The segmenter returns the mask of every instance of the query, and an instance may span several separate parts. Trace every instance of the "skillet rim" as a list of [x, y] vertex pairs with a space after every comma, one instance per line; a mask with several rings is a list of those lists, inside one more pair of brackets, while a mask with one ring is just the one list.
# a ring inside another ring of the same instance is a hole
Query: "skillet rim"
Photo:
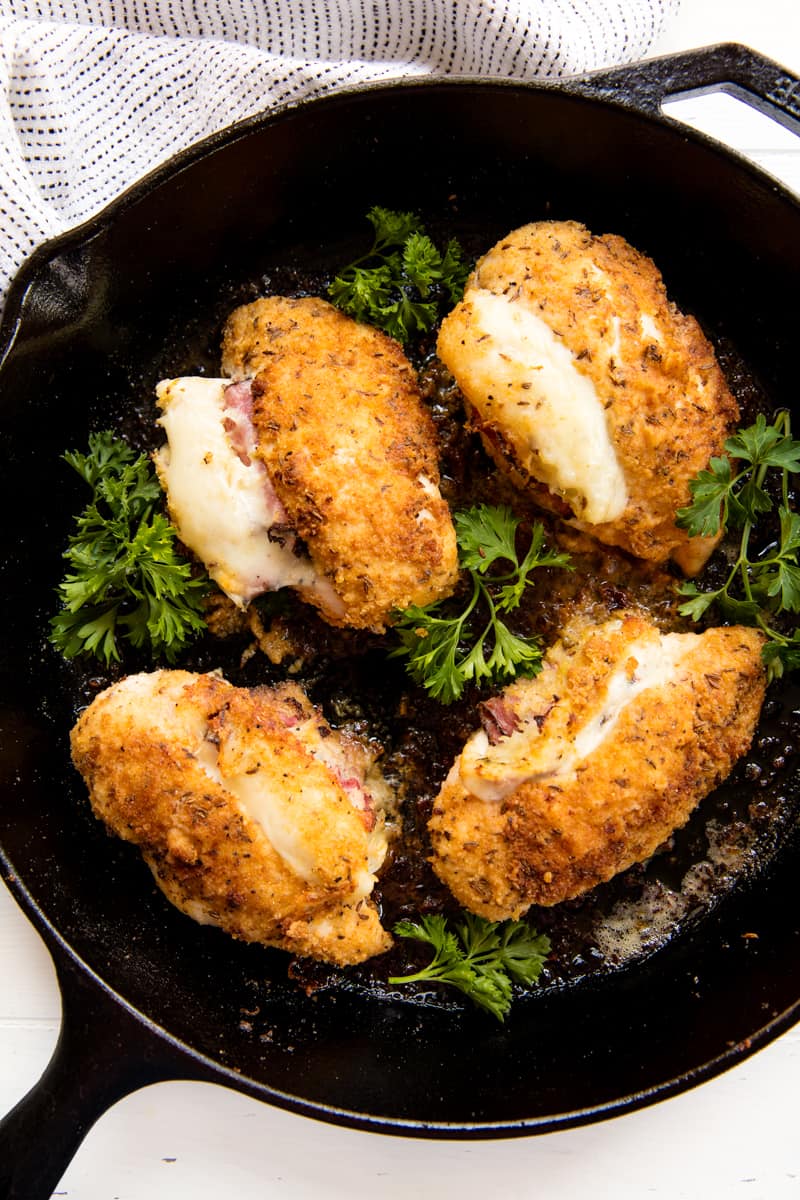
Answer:
[[[348, 1128], [397, 1136], [460, 1140], [478, 1140], [502, 1137], [521, 1137], [555, 1132], [611, 1119], [678, 1095], [735, 1067], [800, 1022], [800, 998], [746, 1038], [729, 1046], [726, 1051], [655, 1085], [631, 1091], [628, 1095], [565, 1112], [512, 1120], [453, 1122], [373, 1115], [304, 1098], [241, 1073], [189, 1045], [120, 994], [96, 969], [85, 962], [44, 914], [19, 877], [7, 874], [10, 863], [1, 844], [0, 859], [5, 883], [41, 935], [54, 962], [59, 983], [66, 1000], [70, 993], [69, 970], [74, 970], [97, 993], [135, 1023], [159, 1050], [168, 1051], [167, 1071], [131, 1088], [122, 1087], [121, 1095], [152, 1082], [181, 1079], [218, 1084], [289, 1111]], [[686, 938], [685, 930], [677, 937]]]
[[[43, 269], [60, 254], [91, 239], [127, 209], [164, 182], [224, 147], [266, 126], [277, 124], [299, 112], [346, 103], [365, 94], [403, 91], [489, 89], [551, 92], [626, 112], [673, 131], [728, 159], [760, 183], [769, 182], [775, 192], [800, 210], [800, 195], [744, 154], [662, 111], [661, 100], [686, 93], [666, 91], [659, 97], [657, 111], [637, 102], [637, 92], [609, 94], [602, 85], [607, 79], [623, 80], [643, 66], [656, 72], [660, 66], [687, 61], [701, 63], [703, 59], [751, 50], [736, 42], [726, 42], [675, 54], [668, 54], [618, 67], [551, 80], [541, 79], [526, 80], [495, 76], [451, 75], [400, 76], [383, 81], [362, 83], [256, 112], [200, 139], [154, 166], [82, 222], [40, 243], [23, 261], [9, 283], [0, 318], [0, 373], [18, 335], [27, 293]], [[713, 83], [706, 91], [724, 90]], [[760, 61], [771, 62], [759, 54]], [[800, 117], [797, 132], [800, 138]]]

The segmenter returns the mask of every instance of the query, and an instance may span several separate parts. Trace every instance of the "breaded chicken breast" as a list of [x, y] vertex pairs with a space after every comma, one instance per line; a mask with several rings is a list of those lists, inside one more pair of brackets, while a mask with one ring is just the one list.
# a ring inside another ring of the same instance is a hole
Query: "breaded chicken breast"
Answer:
[[684, 824], [696, 806], [727, 774], [750, 745], [764, 696], [765, 675], [760, 656], [762, 637], [756, 630], [741, 627], [713, 628], [701, 634], [663, 634], [638, 615], [628, 614], [598, 626], [573, 627], [547, 654], [540, 675], [517, 681], [483, 707], [483, 727], [469, 739], [435, 800], [430, 824], [434, 869], [465, 908], [493, 920], [519, 917], [532, 905], [551, 905], [578, 896], [649, 855], [677, 828]]
[[595, 236], [577, 222], [543, 222], [527, 225], [506, 236], [478, 262], [459, 305], [442, 323], [437, 353], [451, 371], [465, 396], [474, 423], [494, 461], [540, 502], [601, 541], [660, 564], [671, 558], [689, 575], [699, 571], [716, 543], [710, 539], [691, 538], [675, 524], [675, 510], [690, 503], [689, 481], [722, 447], [739, 414], [711, 347], [694, 318], [682, 314], [669, 300], [655, 264], [616, 235]]
[[173, 519], [184, 541], [201, 557], [220, 586], [240, 605], [270, 587], [292, 586], [332, 624], [383, 631], [394, 610], [429, 603], [451, 593], [457, 580], [456, 538], [449, 510], [440, 493], [435, 431], [412, 369], [398, 344], [377, 330], [353, 321], [323, 300], [269, 297], [237, 309], [226, 324], [222, 367], [235, 381], [177, 380], [159, 385], [159, 400], [170, 445], [156, 460]]
[[87, 785], [93, 810], [113, 833], [139, 846], [160, 887], [172, 904], [199, 922], [218, 926], [235, 937], [341, 965], [360, 962], [387, 949], [391, 943], [370, 895], [387, 847], [384, 815], [391, 794], [362, 743], [333, 731], [296, 685], [251, 690], [234, 687], [216, 674], [198, 675], [173, 669], [128, 676], [98, 696], [80, 717], [71, 734], [72, 758]]

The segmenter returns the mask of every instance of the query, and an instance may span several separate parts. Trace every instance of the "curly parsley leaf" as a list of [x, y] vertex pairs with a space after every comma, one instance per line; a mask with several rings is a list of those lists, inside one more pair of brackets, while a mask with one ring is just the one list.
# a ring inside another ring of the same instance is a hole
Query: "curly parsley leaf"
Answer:
[[394, 927], [396, 935], [428, 943], [434, 950], [434, 956], [427, 966], [415, 974], [391, 977], [389, 983], [432, 982], [453, 986], [502, 1022], [510, 1009], [513, 995], [512, 980], [528, 987], [538, 980], [550, 949], [550, 940], [520, 920], [499, 923], [465, 912], [463, 920], [450, 929], [446, 918], [440, 914], [423, 917], [419, 923], [405, 920]]
[[769, 671], [774, 677], [778, 677], [785, 671], [790, 671], [800, 669], [800, 630], [795, 630], [791, 635], [786, 637], [780, 642], [773, 640], [767, 642], [763, 651], [763, 657]]
[[[677, 511], [677, 524], [693, 536], [714, 536], [724, 527], [741, 532], [738, 551], [723, 584], [714, 591], [703, 591], [693, 582], [682, 583], [678, 590], [685, 599], [678, 611], [698, 621], [714, 603], [726, 619], [759, 627], [768, 638], [762, 654], [771, 679], [797, 668], [800, 648], [797, 630], [788, 636], [775, 627], [774, 618], [783, 613], [800, 613], [800, 517], [791, 509], [789, 476], [800, 472], [800, 442], [792, 438], [788, 412], [779, 412], [771, 425], [761, 413], [753, 425], [739, 431], [725, 442], [726, 457], [712, 458], [708, 466], [689, 483], [692, 504]], [[768, 472], [778, 473], [777, 481], [782, 501], [777, 507], [778, 527], [775, 539], [761, 555], [751, 556], [750, 540], [755, 527], [775, 511], [775, 502], [767, 483]], [[732, 462], [743, 464], [734, 472]]]
[[800, 470], [800, 442], [791, 438], [788, 423], [783, 424], [782, 418], [786, 414], [779, 414], [777, 420], [770, 425], [763, 414], [759, 414], [754, 425], [739, 431], [726, 442], [726, 450], [732, 458], [748, 462], [754, 467], [764, 466], [774, 467], [796, 473]]
[[162, 492], [148, 457], [135, 451], [108, 431], [89, 435], [89, 453], [67, 452], [63, 457], [91, 489], [93, 494], [78, 517], [63, 556], [69, 568], [57, 590], [63, 607], [51, 620], [50, 641], [67, 658], [89, 653], [108, 664], [120, 658], [120, 640], [171, 661], [206, 626], [200, 613], [208, 581], [192, 577], [191, 564], [177, 553], [175, 529], [160, 510]]
[[516, 535], [519, 522], [513, 516], [508, 506], [492, 506], [481, 504], [468, 510], [455, 513], [453, 518], [458, 542], [460, 563], [464, 568], [484, 574], [497, 560], [517, 561]]
[[[454, 515], [461, 567], [469, 573], [472, 592], [460, 611], [454, 611], [453, 601], [440, 601], [425, 607], [411, 606], [396, 616], [395, 627], [400, 643], [391, 653], [393, 657], [406, 657], [406, 670], [414, 681], [424, 687], [432, 697], [447, 705], [460, 697], [467, 683], [506, 681], [522, 673], [535, 674], [541, 665], [542, 653], [538, 641], [519, 637], [510, 630], [500, 615], [518, 607], [534, 570], [542, 566], [570, 568], [569, 555], [545, 549], [543, 528], [538, 522], [532, 528], [530, 546], [521, 562], [516, 547], [519, 521], [508, 507], [480, 505]], [[479, 614], [486, 612], [476, 630]]]
[[412, 212], [392, 210], [376, 205], [369, 210], [366, 216], [374, 231], [374, 250], [378, 253], [391, 246], [402, 246], [411, 235], [421, 230], [420, 218]]
[[689, 485], [692, 501], [691, 505], [677, 510], [676, 523], [687, 531], [691, 537], [712, 537], [730, 523], [729, 505], [733, 481], [733, 474], [730, 459], [726, 457], [712, 457], [708, 468], [701, 470]]
[[393, 211], [375, 205], [366, 215], [374, 233], [371, 249], [339, 271], [327, 291], [331, 302], [357, 320], [375, 325], [406, 345], [416, 336], [430, 331], [439, 319], [444, 301], [454, 304], [460, 299], [470, 268], [457, 241], [450, 240], [442, 253], [425, 232], [420, 220], [414, 213]]
[[434, 699], [448, 704], [460, 696], [467, 678], [473, 678], [474, 665], [467, 666], [464, 654], [460, 653], [464, 628], [479, 595], [474, 587], [472, 599], [461, 614], [453, 617], [443, 614], [442, 601], [424, 607], [413, 605], [404, 610], [397, 618], [395, 630], [399, 638], [399, 645], [390, 652], [391, 657], [407, 657], [406, 670], [413, 680], [426, 688]]

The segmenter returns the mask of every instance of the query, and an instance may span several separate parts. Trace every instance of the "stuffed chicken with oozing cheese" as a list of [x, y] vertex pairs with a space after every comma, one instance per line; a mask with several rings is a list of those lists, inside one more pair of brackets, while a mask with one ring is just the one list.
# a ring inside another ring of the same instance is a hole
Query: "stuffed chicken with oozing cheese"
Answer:
[[701, 570], [716, 541], [690, 537], [675, 525], [675, 510], [690, 503], [689, 480], [719, 453], [739, 414], [711, 347], [694, 318], [682, 314], [667, 298], [662, 278], [653, 262], [616, 235], [595, 236], [575, 221], [543, 221], [512, 231], [478, 261], [461, 302], [441, 325], [437, 353], [456, 379], [486, 448], [501, 469], [542, 504], [601, 541], [653, 562], [675, 561], [687, 575]]
[[223, 379], [176, 379], [159, 384], [158, 399], [169, 444], [155, 456], [158, 472], [168, 498], [169, 513], [183, 540], [206, 565], [210, 575], [241, 608], [264, 591], [291, 586], [332, 625], [383, 631], [394, 610], [430, 603], [452, 592], [457, 578], [456, 540], [449, 509], [440, 494], [435, 432], [411, 367], [398, 344], [379, 331], [354, 321], [321, 299], [270, 297], [236, 309], [227, 322], [223, 346]]
[[756, 630], [740, 627], [712, 628], [703, 633], [664, 633], [638, 615], [626, 613], [601, 625], [574, 625], [547, 653], [539, 676], [515, 681], [502, 694], [482, 704], [483, 726], [467, 742], [435, 800], [430, 825], [434, 870], [466, 909], [493, 920], [517, 918], [532, 905], [551, 905], [576, 897], [651, 854], [686, 821], [698, 803], [727, 775], [751, 742], [765, 693], [765, 673], [760, 654], [763, 638]]
[[71, 734], [72, 758], [87, 785], [93, 810], [112, 832], [139, 847], [160, 888], [174, 905], [200, 923], [216, 925], [236, 937], [341, 965], [358, 963], [387, 949], [391, 943], [370, 895], [387, 847], [385, 820], [392, 796], [364, 743], [332, 729], [296, 685], [250, 689], [236, 688], [216, 674], [198, 675], [174, 669], [128, 676], [99, 695], [81, 715]]

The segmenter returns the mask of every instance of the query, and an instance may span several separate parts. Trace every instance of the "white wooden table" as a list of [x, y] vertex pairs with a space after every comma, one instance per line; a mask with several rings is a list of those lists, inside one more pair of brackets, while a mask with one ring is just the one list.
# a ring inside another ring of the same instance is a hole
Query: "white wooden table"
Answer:
[[[576, 1200], [612, 1195], [617, 1200], [796, 1200], [800, 1195], [800, 1027], [719, 1078], [651, 1108], [590, 1127], [529, 1139], [471, 1143], [415, 1141], [339, 1129], [279, 1111], [218, 1087], [180, 1083], [158, 1084], [127, 1098], [99, 1119], [54, 1193], [77, 1200], [271, 1200], [335, 1200], [364, 1195], [431, 1200], [457, 1193], [461, 1200], [520, 1200], [537, 1195]], [[39, 1077], [54, 1047], [59, 1024], [59, 999], [52, 966], [37, 935], [0, 885], [0, 1113], [7, 1111]], [[721, 41], [739, 41], [760, 50], [800, 75], [800, 0], [683, 0], [683, 11], [656, 48], [663, 53]], [[800, 139], [754, 116], [725, 96], [684, 102], [683, 117], [748, 154], [800, 193]]]

